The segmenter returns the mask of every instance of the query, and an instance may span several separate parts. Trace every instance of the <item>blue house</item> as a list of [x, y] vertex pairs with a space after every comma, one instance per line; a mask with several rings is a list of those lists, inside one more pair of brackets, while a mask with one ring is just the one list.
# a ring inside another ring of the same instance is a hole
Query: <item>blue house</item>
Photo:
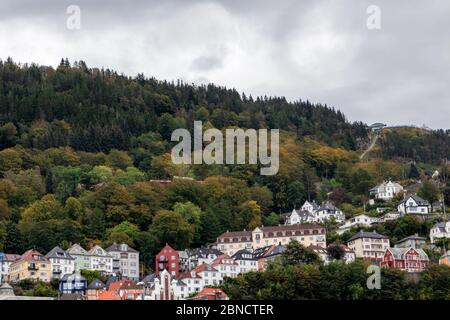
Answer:
[[74, 273], [72, 274], [67, 274], [62, 277], [59, 284], [59, 291], [63, 294], [73, 294], [80, 293], [84, 295], [86, 294], [87, 285], [87, 281], [85, 277], [82, 276], [78, 273]]

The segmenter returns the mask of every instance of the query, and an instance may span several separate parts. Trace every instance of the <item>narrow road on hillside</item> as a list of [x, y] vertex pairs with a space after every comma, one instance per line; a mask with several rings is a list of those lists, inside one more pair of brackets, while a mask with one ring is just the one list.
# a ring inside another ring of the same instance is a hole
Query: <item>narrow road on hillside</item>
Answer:
[[372, 137], [372, 141], [368, 148], [360, 155], [360, 160], [363, 160], [368, 153], [374, 148], [379, 137], [379, 134], [375, 134], [373, 138]]

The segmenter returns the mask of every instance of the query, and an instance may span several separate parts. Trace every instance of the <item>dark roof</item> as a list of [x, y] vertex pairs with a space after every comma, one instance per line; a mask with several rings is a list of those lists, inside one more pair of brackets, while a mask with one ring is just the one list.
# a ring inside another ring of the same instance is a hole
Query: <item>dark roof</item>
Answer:
[[107, 280], [106, 285], [108, 288], [110, 284], [116, 282], [120, 280], [120, 277], [116, 276], [110, 276]]
[[148, 275], [147, 276], [143, 278], [142, 282], [147, 283], [153, 283], [156, 278], [157, 278], [157, 274], [155, 273]]
[[224, 253], [214, 248], [199, 247], [201, 248], [199, 248], [189, 249], [185, 251], [187, 252], [188, 256], [193, 257], [191, 256], [207, 257], [207, 256], [212, 254], [218, 256], [222, 255]]
[[316, 210], [319, 211], [325, 210], [328, 211], [341, 211], [338, 208], [331, 203], [329, 202], [323, 204]]
[[[125, 244], [120, 244], [114, 243], [105, 250], [109, 252], [111, 251], [128, 252], [130, 252], [137, 253], [138, 251]], [[124, 245], [126, 246], [126, 250], [122, 250], [122, 245]]]
[[401, 203], [401, 204], [406, 202], [409, 198], [413, 198], [416, 203], [420, 206], [429, 206], [429, 202], [416, 195], [409, 195], [404, 198], [404, 199]]
[[[248, 250], [244, 249], [242, 249], [238, 251], [231, 257], [235, 260], [255, 260], [254, 256], [253, 258], [253, 253]], [[246, 254], [249, 257], [245, 257]]]
[[69, 281], [67, 280], [73, 281], [73, 279], [74, 277], [76, 281], [86, 281], [86, 278], [83, 276], [79, 274], [74, 273], [72, 274], [65, 274], [61, 279], [61, 281]]
[[92, 282], [88, 285], [87, 289], [95, 290], [104, 289], [106, 288], [106, 286], [102, 281], [97, 278], [94, 278]]
[[398, 243], [396, 244], [400, 243], [410, 240], [421, 240], [426, 241], [426, 238], [422, 237], [421, 237], [416, 234], [416, 235], [409, 236], [402, 239], [396, 242]]
[[388, 237], [377, 233], [378, 232], [371, 232], [359, 231], [359, 232], [353, 235], [348, 241], [351, 241], [360, 238], [365, 238], [382, 239], [388, 239]]
[[262, 258], [265, 258], [281, 254], [285, 251], [285, 247], [282, 245], [270, 245], [265, 247], [259, 248], [254, 250], [253, 254], [255, 260]]
[[62, 259], [75, 260], [71, 255], [58, 246], [55, 247], [44, 256], [47, 258], [57, 258]]

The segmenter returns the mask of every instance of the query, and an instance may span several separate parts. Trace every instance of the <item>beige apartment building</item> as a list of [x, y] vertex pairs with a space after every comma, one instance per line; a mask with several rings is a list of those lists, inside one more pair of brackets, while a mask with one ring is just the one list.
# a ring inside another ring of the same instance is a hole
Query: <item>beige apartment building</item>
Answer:
[[12, 263], [9, 268], [8, 278], [9, 282], [17, 282], [26, 279], [38, 280], [46, 282], [49, 282], [52, 276], [52, 271], [51, 262], [43, 255], [39, 252], [35, 250], [29, 250], [22, 254], [19, 259]]
[[348, 240], [347, 245], [349, 248], [355, 252], [356, 257], [361, 258], [369, 260], [381, 260], [383, 257], [385, 252], [390, 246], [390, 242], [388, 237], [377, 233], [378, 232], [368, 232], [360, 231], [354, 235]]
[[253, 250], [275, 244], [287, 245], [292, 240], [296, 240], [306, 247], [311, 245], [326, 248], [326, 231], [323, 226], [316, 224], [297, 224], [295, 225], [289, 225], [265, 227], [258, 227], [251, 231], [246, 230], [242, 231], [230, 232], [228, 231], [224, 233], [217, 238], [217, 249], [226, 254], [231, 256], [238, 251], [242, 249]]

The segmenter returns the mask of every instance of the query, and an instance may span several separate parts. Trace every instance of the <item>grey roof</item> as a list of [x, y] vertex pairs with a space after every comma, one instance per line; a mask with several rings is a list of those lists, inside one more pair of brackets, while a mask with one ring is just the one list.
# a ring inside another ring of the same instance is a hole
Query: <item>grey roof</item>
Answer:
[[446, 232], [445, 231], [446, 222], [441, 222], [436, 224], [431, 228], [435, 229], [436, 228], [440, 228], [438, 229], [442, 232]]
[[142, 282], [147, 283], [153, 283], [157, 277], [158, 277], [156, 273], [152, 273], [154, 274], [147, 275], [147, 276], [143, 278]]
[[187, 253], [189, 257], [196, 256], [206, 258], [207, 256], [212, 254], [218, 256], [223, 255], [223, 252], [222, 252], [217, 249], [211, 248], [202, 247], [198, 248], [190, 249], [186, 250]]
[[66, 252], [72, 255], [88, 255], [88, 252], [78, 244], [75, 244], [66, 250]]
[[[126, 244], [120, 244], [114, 243], [106, 249], [106, 251], [111, 252], [111, 251], [124, 252], [130, 252], [137, 253], [138, 251], [132, 248]], [[122, 246], [126, 247], [125, 248], [125, 250], [123, 250]]]
[[430, 205], [428, 201], [423, 199], [420, 197], [416, 195], [409, 195], [404, 198], [404, 199], [400, 204], [406, 203], [406, 202], [409, 198], [413, 198], [416, 203], [420, 206], [428, 206]]
[[79, 281], [86, 281], [86, 278], [83, 276], [79, 274], [73, 273], [75, 274], [65, 274], [61, 279], [61, 281], [74, 281], [72, 280]]
[[384, 239], [388, 239], [388, 237], [377, 233], [378, 232], [366, 232], [361, 230], [352, 236], [348, 241], [348, 242], [356, 239], [363, 238]]
[[108, 288], [110, 284], [117, 281], [121, 280], [120, 277], [116, 276], [110, 276], [107, 280], [106, 285]]
[[329, 202], [327, 202], [323, 204], [317, 209], [317, 211], [321, 211], [325, 210], [326, 211], [331, 211], [335, 212], [336, 211], [341, 211], [338, 208], [331, 203]]
[[98, 278], [94, 278], [92, 282], [88, 285], [87, 289], [94, 290], [105, 289], [106, 287], [106, 285], [100, 280]]
[[70, 254], [58, 246], [55, 247], [44, 256], [47, 258], [55, 258], [71, 260], [75, 260]]
[[[235, 260], [255, 260], [253, 253], [248, 250], [244, 249], [242, 249], [238, 251], [230, 258], [233, 258]], [[247, 256], [249, 257], [246, 257]]]
[[426, 238], [418, 236], [419, 235], [413, 235], [406, 237], [396, 242], [398, 243], [396, 244], [400, 243], [410, 240], [421, 240], [426, 241]]

